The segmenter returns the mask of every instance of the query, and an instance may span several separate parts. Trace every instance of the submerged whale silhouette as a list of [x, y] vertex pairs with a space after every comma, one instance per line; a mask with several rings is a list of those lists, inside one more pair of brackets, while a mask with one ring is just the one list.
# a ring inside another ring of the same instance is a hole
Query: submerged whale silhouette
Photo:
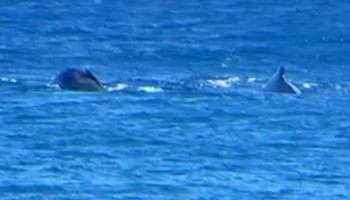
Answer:
[[287, 81], [284, 76], [285, 70], [286, 69], [282, 66], [283, 67], [279, 67], [272, 77], [267, 83], [264, 88], [264, 91], [270, 92], [283, 93], [300, 94], [301, 92], [299, 89], [292, 84]]
[[104, 89], [102, 85], [98, 80], [88, 69], [83, 70], [85, 71], [77, 69], [71, 68], [63, 71], [57, 75], [54, 79], [52, 83], [57, 85], [62, 89], [66, 90], [83, 91], [100, 91]]

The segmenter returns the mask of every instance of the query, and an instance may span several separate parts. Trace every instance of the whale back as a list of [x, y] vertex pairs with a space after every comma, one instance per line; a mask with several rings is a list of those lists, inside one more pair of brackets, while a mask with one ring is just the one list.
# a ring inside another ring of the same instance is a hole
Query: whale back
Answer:
[[82, 91], [98, 91], [103, 90], [103, 87], [96, 77], [89, 71], [87, 70], [83, 71], [78, 69], [67, 69], [57, 75], [53, 82], [53, 83], [58, 85], [61, 89], [67, 90]]
[[285, 68], [283, 67], [279, 67], [271, 78], [267, 83], [265, 86], [264, 90], [269, 92], [284, 93], [299, 94], [300, 92], [300, 90], [286, 80], [284, 76], [285, 70]]

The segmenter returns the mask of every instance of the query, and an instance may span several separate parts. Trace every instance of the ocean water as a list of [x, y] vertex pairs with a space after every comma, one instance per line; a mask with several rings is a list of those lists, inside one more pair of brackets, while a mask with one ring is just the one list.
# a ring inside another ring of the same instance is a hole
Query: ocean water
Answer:
[[[273, 0], [190, 0], [184, 1], [162, 0], [34, 0], [0, 0], [0, 199], [133, 199], [200, 199], [204, 200], [229, 199], [350, 199], [350, 76], [349, 72], [350, 54], [350, 2], [343, 0], [291, 1]], [[69, 67], [90, 69], [103, 83], [115, 85], [107, 91], [93, 93], [64, 91], [50, 86], [50, 82], [57, 73]], [[278, 66], [285, 66], [287, 78], [302, 91], [301, 95], [272, 94], [263, 92], [262, 88]]]

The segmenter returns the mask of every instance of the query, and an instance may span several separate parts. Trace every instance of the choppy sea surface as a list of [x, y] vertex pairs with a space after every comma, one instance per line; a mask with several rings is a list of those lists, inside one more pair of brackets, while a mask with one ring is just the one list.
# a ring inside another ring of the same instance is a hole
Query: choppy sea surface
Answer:
[[[350, 199], [350, 193], [350, 56], [350, 2], [343, 0], [302, 1], [298, 0], [190, 0], [184, 1], [162, 0], [16, 0], [0, 0], [0, 199], [7, 199], [178, 199], [315, 199]], [[103, 83], [115, 85], [107, 91], [94, 93], [64, 91], [50, 86], [51, 78], [61, 71], [72, 67], [91, 70]], [[271, 94], [261, 90], [278, 66], [285, 66], [287, 78], [303, 92], [299, 95]]]

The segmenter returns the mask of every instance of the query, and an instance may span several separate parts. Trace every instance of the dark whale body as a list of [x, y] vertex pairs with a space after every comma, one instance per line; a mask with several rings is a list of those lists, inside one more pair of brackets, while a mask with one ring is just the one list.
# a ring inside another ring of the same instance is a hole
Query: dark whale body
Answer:
[[53, 81], [53, 84], [57, 84], [60, 88], [64, 90], [83, 91], [99, 91], [103, 90], [103, 87], [96, 77], [88, 70], [83, 70], [71, 68], [63, 71], [56, 76]]
[[264, 91], [270, 92], [281, 93], [300, 94], [301, 92], [299, 89], [292, 84], [287, 81], [284, 76], [285, 70], [285, 68], [283, 67], [279, 67], [276, 71], [272, 77], [267, 83], [265, 86]]

